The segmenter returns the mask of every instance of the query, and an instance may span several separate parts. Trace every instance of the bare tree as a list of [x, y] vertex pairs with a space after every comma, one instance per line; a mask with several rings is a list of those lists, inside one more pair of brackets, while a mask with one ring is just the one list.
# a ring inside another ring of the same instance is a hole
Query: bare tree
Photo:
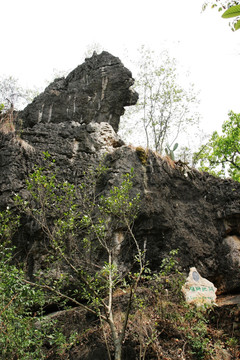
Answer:
[[137, 64], [139, 70], [136, 77], [136, 82], [135, 86], [136, 90], [139, 94], [139, 101], [134, 110], [132, 109], [130, 117], [135, 121], [135, 128], [139, 127], [139, 119], [140, 117], [145, 136], [147, 148], [151, 148], [158, 152], [162, 153], [167, 144], [171, 148], [182, 133], [190, 126], [198, 123], [199, 119], [199, 115], [195, 109], [198, 102], [192, 84], [184, 89], [179, 83], [176, 60], [170, 57], [167, 51], [162, 52], [159, 57], [152, 51], [142, 46], [139, 51], [140, 59]]
[[0, 104], [4, 104], [4, 109], [5, 111], [10, 110], [17, 110], [33, 100], [34, 97], [38, 95], [38, 91], [37, 89], [33, 90], [23, 88], [19, 83], [19, 81], [15, 78], [11, 76], [2, 77], [4, 76], [0, 77]]

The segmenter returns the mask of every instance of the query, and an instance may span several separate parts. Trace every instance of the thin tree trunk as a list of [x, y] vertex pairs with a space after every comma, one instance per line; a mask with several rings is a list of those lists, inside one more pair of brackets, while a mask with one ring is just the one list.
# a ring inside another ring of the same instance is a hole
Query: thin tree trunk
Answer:
[[117, 342], [119, 343], [115, 344], [115, 351], [114, 360], [121, 360], [122, 349], [122, 345], [121, 342]]

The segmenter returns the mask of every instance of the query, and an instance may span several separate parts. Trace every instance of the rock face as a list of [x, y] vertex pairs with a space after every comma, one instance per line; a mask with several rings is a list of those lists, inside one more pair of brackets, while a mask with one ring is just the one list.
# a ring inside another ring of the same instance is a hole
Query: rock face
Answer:
[[78, 124], [88, 124], [91, 122], [102, 123], [100, 122], [108, 122], [117, 132], [119, 123], [120, 117], [124, 112], [124, 106], [134, 105], [139, 97], [135, 92], [130, 89], [134, 82], [130, 71], [123, 66], [119, 59], [106, 52], [102, 52], [99, 56], [95, 53], [91, 58], [86, 59], [85, 63], [79, 66], [74, 70], [65, 78], [56, 79], [53, 83], [49, 85], [45, 92], [36, 98], [32, 104], [28, 105], [20, 116], [23, 120], [23, 127], [32, 127], [38, 123], [52, 123], [75, 122]]
[[240, 205], [240, 184], [229, 180], [222, 180], [188, 167], [180, 162], [173, 163], [167, 158], [162, 158], [154, 153], [149, 152], [146, 165], [142, 165], [135, 151], [125, 146], [117, 149], [107, 157], [112, 170], [113, 176], [108, 181], [113, 183], [114, 172], [118, 174], [134, 167], [135, 171], [135, 187], [142, 195], [142, 205], [135, 227], [135, 233], [138, 239], [146, 244], [148, 257], [152, 268], [157, 269], [163, 258], [167, 256], [171, 249], [179, 249], [179, 260], [182, 266], [182, 270], [187, 273], [191, 267], [196, 267], [202, 276], [213, 282], [220, 293], [240, 290], [239, 285], [240, 274], [239, 267], [239, 253], [235, 241], [226, 241], [226, 237], [234, 235], [235, 240], [239, 238]]
[[[41, 153], [48, 151], [55, 159], [60, 169], [60, 177], [77, 183], [83, 171], [97, 164], [101, 156], [106, 153], [105, 163], [110, 169], [101, 185], [103, 190], [107, 190], [113, 185], [118, 185], [122, 174], [134, 169], [135, 175], [133, 192], [141, 194], [141, 208], [133, 230], [141, 246], [145, 245], [152, 269], [158, 269], [162, 259], [173, 249], [179, 248], [179, 261], [182, 268], [187, 273], [194, 265], [202, 275], [214, 283], [220, 293], [229, 292], [240, 292], [239, 246], [240, 228], [240, 184], [229, 180], [221, 180], [195, 170], [180, 162], [172, 162], [150, 151], [146, 154], [144, 163], [135, 148], [125, 145], [117, 135], [119, 120], [124, 111], [124, 106], [135, 105], [138, 95], [130, 89], [134, 81], [129, 70], [124, 67], [118, 58], [104, 52], [99, 55], [95, 54], [74, 70], [65, 78], [57, 79], [39, 96], [19, 114], [16, 132], [0, 133], [0, 188], [0, 209], [12, 204], [14, 193], [24, 194], [26, 177], [35, 164], [41, 164]], [[26, 219], [16, 237], [17, 245], [29, 262], [28, 271], [30, 275], [39, 261], [39, 251], [34, 250], [39, 239], [39, 235], [31, 224]], [[125, 262], [130, 251], [128, 244], [122, 244], [118, 262]]]

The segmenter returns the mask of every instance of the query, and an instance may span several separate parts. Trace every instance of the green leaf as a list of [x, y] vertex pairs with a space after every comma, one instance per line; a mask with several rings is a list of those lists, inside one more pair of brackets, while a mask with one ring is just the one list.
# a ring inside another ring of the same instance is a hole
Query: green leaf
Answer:
[[231, 7], [223, 13], [222, 18], [228, 18], [235, 17], [240, 15], [240, 5], [235, 5], [237, 6], [233, 6]]
[[173, 151], [175, 151], [177, 149], [178, 145], [178, 143], [175, 143], [174, 148], [173, 146]]
[[235, 25], [234, 23], [234, 29], [237, 30], [240, 28], [240, 21], [239, 19]]

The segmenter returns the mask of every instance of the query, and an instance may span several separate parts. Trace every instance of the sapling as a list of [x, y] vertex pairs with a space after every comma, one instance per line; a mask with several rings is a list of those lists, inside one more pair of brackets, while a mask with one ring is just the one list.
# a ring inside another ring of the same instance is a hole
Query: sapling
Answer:
[[[39, 277], [39, 281], [32, 282], [26, 281], [27, 283], [52, 292], [58, 297], [69, 300], [88, 311], [97, 315], [101, 322], [109, 324], [114, 350], [114, 360], [120, 360], [128, 321], [134, 294], [144, 271], [144, 257], [132, 228], [138, 211], [139, 201], [139, 194], [131, 196], [133, 175], [133, 170], [124, 175], [119, 186], [112, 187], [107, 195], [98, 192], [98, 182], [101, 177], [108, 169], [101, 164], [95, 169], [90, 169], [87, 174], [83, 174], [81, 183], [76, 185], [66, 181], [60, 183], [54, 163], [50, 162], [48, 167], [37, 167], [27, 180], [28, 199], [24, 199], [18, 195], [16, 199], [19, 209], [33, 219], [41, 229], [48, 243], [48, 255], [51, 255], [51, 262], [57, 264], [63, 269], [68, 269], [52, 282], [45, 276]], [[139, 270], [130, 276], [126, 291], [128, 298], [121, 321], [115, 319], [116, 306], [113, 292], [121, 285], [126, 285], [125, 279], [128, 274], [122, 274], [118, 269], [118, 252], [127, 237], [135, 247], [136, 257], [135, 264]], [[69, 273], [75, 280], [74, 295], [65, 293], [62, 278], [67, 278]], [[105, 258], [105, 262], [97, 261], [98, 252]], [[110, 360], [109, 339], [106, 344], [108, 349], [108, 356]], [[79, 297], [86, 300], [83, 305]], [[45, 157], [49, 159], [49, 154], [45, 154]]]

